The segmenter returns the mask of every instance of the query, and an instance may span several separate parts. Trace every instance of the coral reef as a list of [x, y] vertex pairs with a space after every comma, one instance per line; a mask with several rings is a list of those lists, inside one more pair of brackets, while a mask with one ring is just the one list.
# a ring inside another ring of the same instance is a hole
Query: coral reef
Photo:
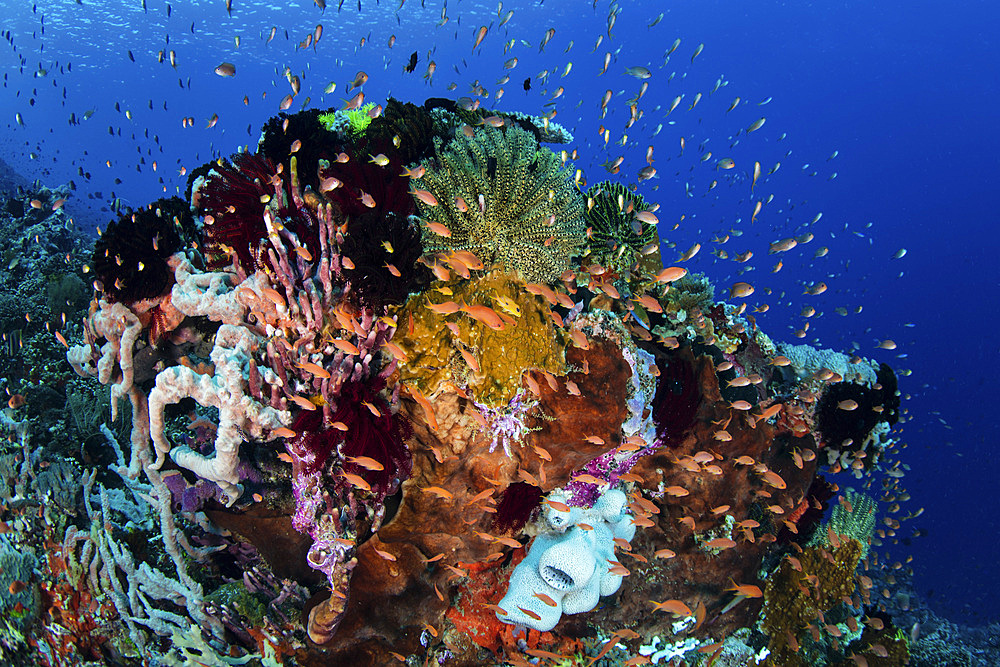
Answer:
[[[717, 301], [709, 278], [660, 264], [652, 208], [620, 183], [602, 182], [584, 194], [557, 156], [538, 142], [568, 138], [549, 118], [495, 112], [464, 101], [431, 99], [422, 106], [395, 101], [345, 112], [309, 110], [268, 120], [256, 147], [193, 170], [185, 199], [163, 200], [118, 217], [94, 247], [67, 232], [56, 191], [27, 193], [1, 215], [21, 215], [0, 279], [14, 292], [20, 282], [45, 302], [33, 319], [13, 300], [0, 301], [0, 323], [12, 354], [0, 363], [10, 401], [0, 420], [9, 437], [0, 454], [1, 647], [15, 660], [30, 652], [38, 664], [96, 661], [112, 664], [452, 664], [633, 664], [676, 661], [722, 664], [840, 664], [856, 655], [873, 664], [895, 664], [933, 651], [894, 626], [875, 546], [898, 530], [892, 499], [871, 497], [871, 476], [893, 449], [899, 394], [891, 369], [860, 358], [771, 342], [741, 306]], [[821, 476], [844, 469], [865, 482], [843, 491]], [[22, 234], [41, 232], [50, 240], [32, 245]], [[66, 254], [93, 273], [66, 268]]]

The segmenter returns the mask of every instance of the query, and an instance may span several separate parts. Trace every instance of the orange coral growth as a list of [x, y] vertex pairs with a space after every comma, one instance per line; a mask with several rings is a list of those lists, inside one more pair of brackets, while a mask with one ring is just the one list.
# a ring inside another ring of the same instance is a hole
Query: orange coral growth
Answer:
[[789, 513], [787, 520], [793, 523], [797, 523], [809, 508], [810, 504], [808, 499], [803, 499], [793, 511]]
[[[44, 663], [50, 666], [76, 664], [83, 661], [103, 659], [104, 653], [101, 647], [111, 639], [100, 630], [118, 615], [111, 602], [99, 603], [85, 587], [74, 587], [67, 579], [67, 564], [61, 555], [62, 545], [47, 539], [46, 544], [48, 569], [52, 576], [40, 582], [42, 616], [45, 620], [39, 632], [29, 639], [30, 644], [38, 650], [38, 656], [57, 655], [56, 663]], [[42, 642], [50, 648], [46, 651], [41, 650]]]
[[469, 574], [468, 579], [458, 587], [453, 598], [454, 602], [445, 613], [446, 618], [454, 625], [457, 630], [465, 634], [476, 644], [497, 654], [502, 645], [513, 645], [513, 638], [509, 636], [513, 626], [502, 622], [498, 619], [494, 610], [486, 605], [496, 604], [504, 595], [510, 574], [514, 567], [524, 559], [526, 552], [523, 547], [514, 551], [509, 566], [503, 567], [495, 563], [475, 563], [467, 567]]

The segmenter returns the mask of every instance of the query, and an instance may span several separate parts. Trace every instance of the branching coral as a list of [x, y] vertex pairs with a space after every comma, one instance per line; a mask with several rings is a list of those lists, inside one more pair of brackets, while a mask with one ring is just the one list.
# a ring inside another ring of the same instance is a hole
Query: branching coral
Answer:
[[579, 252], [585, 240], [583, 199], [556, 155], [547, 149], [541, 149], [531, 134], [516, 126], [500, 129], [482, 125], [471, 137], [459, 136], [444, 147], [435, 139], [438, 167], [428, 168], [424, 177], [413, 181], [414, 188], [428, 191], [437, 203], [428, 203], [428, 198], [418, 199], [420, 214], [425, 221], [443, 224], [451, 232], [446, 237], [427, 229], [424, 235], [425, 248], [430, 252], [471, 250], [487, 265], [499, 263], [529, 282], [553, 282], [570, 264], [571, 258]]

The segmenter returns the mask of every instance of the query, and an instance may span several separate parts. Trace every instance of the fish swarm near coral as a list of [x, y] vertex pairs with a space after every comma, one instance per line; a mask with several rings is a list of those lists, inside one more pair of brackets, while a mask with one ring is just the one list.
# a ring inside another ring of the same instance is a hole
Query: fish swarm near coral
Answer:
[[[829, 663], [851, 656], [905, 655], [906, 639], [875, 609], [865, 553], [880, 537], [874, 500], [847, 492], [826, 528], [816, 524], [833, 492], [820, 473], [845, 467], [866, 475], [889, 445], [899, 402], [890, 368], [832, 353], [784, 353], [736, 307], [716, 301], [709, 280], [658, 263], [651, 213], [642, 199], [620, 184], [604, 183], [584, 194], [556, 155], [538, 141], [566, 138], [542, 119], [468, 111], [440, 99], [418, 106], [389, 100], [383, 117], [361, 110], [283, 114], [267, 124], [258, 148], [194, 169], [186, 202], [170, 200], [122, 216], [101, 240], [92, 257], [98, 290], [66, 356], [83, 381], [109, 386], [111, 411], [132, 428], [124, 438], [87, 414], [81, 389], [73, 403], [88, 442], [77, 455], [89, 472], [78, 476], [66, 458], [30, 447], [40, 423], [13, 400], [1, 423], [12, 439], [0, 457], [5, 621], [0, 633], [3, 656], [24, 649], [113, 662], [383, 665], [392, 660], [472, 666], [540, 658], [593, 661], [611, 651], [626, 663], [724, 654], [745, 664], [797, 664], [821, 655]], [[57, 501], [39, 513], [14, 499], [41, 493]], [[866, 404], [863, 420], [834, 408], [849, 399]]]

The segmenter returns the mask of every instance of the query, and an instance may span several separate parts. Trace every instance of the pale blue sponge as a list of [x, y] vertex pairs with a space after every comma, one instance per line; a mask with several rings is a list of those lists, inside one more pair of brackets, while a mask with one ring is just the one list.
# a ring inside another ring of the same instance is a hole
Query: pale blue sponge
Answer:
[[[574, 614], [594, 610], [601, 596], [614, 594], [621, 586], [622, 576], [609, 572], [609, 560], [615, 560], [613, 539], [620, 538], [630, 542], [635, 533], [635, 526], [626, 508], [627, 497], [621, 490], [609, 490], [589, 509], [574, 507], [568, 513], [547, 506], [542, 520], [544, 531], [535, 538], [526, 557], [512, 573], [507, 594], [498, 604], [507, 614], [497, 613], [498, 618], [505, 623], [521, 625], [544, 631], [554, 628], [563, 613]], [[542, 593], [557, 603], [553, 607], [534, 594]], [[537, 614], [538, 620], [522, 609]], [[580, 528], [581, 523], [593, 529]]]

